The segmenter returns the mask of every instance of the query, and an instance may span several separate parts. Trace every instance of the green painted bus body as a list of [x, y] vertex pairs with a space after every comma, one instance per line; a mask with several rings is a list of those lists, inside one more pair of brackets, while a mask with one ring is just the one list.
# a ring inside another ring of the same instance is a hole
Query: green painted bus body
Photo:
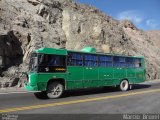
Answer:
[[[84, 88], [99, 87], [106, 86], [110, 86], [119, 85], [121, 81], [121, 80], [126, 79], [128, 80], [129, 84], [132, 84], [144, 82], [146, 78], [145, 75], [145, 67], [144, 58], [142, 57], [125, 56], [123, 57], [140, 58], [142, 61], [142, 67], [138, 68], [132, 68], [124, 67], [126, 68], [114, 67], [97, 67], [77, 66], [70, 66], [66, 65], [66, 71], [64, 72], [44, 73], [46, 72], [30, 72], [29, 75], [29, 82], [27, 83], [25, 83], [25, 88], [29, 91], [46, 91], [47, 85], [49, 80], [64, 80], [65, 82], [65, 90], [75, 89]], [[67, 55], [68, 50], [64, 49], [43, 48], [42, 48], [35, 51], [38, 54], [43, 54], [62, 55], [67, 56], [68, 54]], [[104, 55], [121, 56], [119, 55], [111, 54], [91, 53], [89, 54]], [[79, 53], [86, 53], [84, 52], [76, 51]], [[69, 51], [72, 52], [77, 52], [75, 51]]]

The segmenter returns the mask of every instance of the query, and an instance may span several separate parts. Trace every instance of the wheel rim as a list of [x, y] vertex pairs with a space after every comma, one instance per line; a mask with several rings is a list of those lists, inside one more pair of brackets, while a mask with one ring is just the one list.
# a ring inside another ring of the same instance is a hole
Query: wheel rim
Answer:
[[63, 88], [61, 84], [54, 84], [53, 86], [49, 87], [48, 92], [48, 96], [51, 98], [59, 98], [57, 97], [61, 96], [62, 92], [63, 92]]
[[126, 91], [127, 90], [129, 85], [128, 86], [128, 81], [127, 80], [123, 80], [121, 83], [120, 88], [121, 86], [121, 90]]
[[61, 87], [58, 85], [54, 87], [52, 91], [51, 89], [52, 95], [57, 95], [58, 96], [62, 91]]

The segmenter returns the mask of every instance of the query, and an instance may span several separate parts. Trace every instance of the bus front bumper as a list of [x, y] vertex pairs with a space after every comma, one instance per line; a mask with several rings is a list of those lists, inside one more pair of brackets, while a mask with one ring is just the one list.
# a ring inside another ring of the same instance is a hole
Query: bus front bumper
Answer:
[[25, 83], [24, 86], [27, 91], [38, 91], [38, 86], [32, 86], [28, 84]]

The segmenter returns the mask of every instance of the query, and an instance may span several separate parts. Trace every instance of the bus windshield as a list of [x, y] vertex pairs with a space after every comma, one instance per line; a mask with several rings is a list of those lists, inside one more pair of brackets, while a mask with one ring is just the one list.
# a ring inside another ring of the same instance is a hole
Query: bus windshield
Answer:
[[32, 53], [31, 56], [29, 66], [29, 71], [37, 71], [38, 63], [38, 57], [36, 53]]

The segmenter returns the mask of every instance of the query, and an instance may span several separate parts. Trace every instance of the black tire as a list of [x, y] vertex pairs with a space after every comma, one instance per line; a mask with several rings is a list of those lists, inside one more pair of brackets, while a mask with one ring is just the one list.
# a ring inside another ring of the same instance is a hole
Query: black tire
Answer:
[[41, 91], [43, 92], [35, 92], [34, 94], [36, 98], [41, 99], [47, 99], [47, 96], [45, 91]]
[[120, 90], [123, 91], [127, 91], [129, 88], [129, 82], [126, 80], [122, 80], [119, 86]]
[[64, 88], [63, 84], [60, 84], [62, 83], [55, 81], [57, 82], [52, 82], [48, 85], [47, 90], [47, 94], [48, 98], [52, 99], [59, 98], [61, 97], [64, 92]]

